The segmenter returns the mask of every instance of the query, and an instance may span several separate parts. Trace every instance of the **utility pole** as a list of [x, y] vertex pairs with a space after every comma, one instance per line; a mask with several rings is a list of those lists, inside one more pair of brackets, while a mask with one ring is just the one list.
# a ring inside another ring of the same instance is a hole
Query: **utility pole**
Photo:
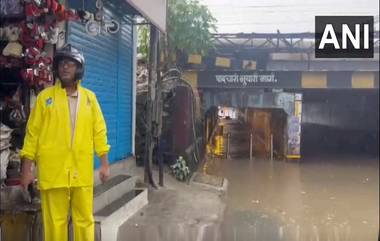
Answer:
[[156, 188], [157, 187], [153, 179], [152, 171], [153, 159], [153, 150], [155, 146], [156, 138], [158, 133], [157, 118], [157, 99], [160, 99], [157, 93], [157, 83], [158, 78], [157, 74], [158, 44], [159, 33], [155, 26], [151, 25], [150, 28], [150, 44], [149, 59], [148, 82], [147, 109], [147, 123], [146, 140], [145, 147], [144, 166], [145, 170], [144, 175], [144, 182], [149, 183], [152, 187]]
[[[156, 69], [156, 74], [157, 78], [156, 85], [156, 97], [154, 102], [154, 106], [155, 108], [153, 113], [155, 113], [154, 117], [154, 126], [153, 135], [157, 145], [157, 154], [159, 170], [159, 184], [161, 187], [164, 185], [163, 180], [164, 165], [163, 160], [163, 152], [162, 148], [163, 148], [161, 137], [162, 129], [162, 113], [163, 109], [162, 90], [162, 81], [160, 69], [157, 64]], [[157, 45], [156, 59], [156, 63], [160, 63], [159, 45], [159, 40]], [[159, 37], [160, 32], [156, 29], [157, 39], [158, 41]]]

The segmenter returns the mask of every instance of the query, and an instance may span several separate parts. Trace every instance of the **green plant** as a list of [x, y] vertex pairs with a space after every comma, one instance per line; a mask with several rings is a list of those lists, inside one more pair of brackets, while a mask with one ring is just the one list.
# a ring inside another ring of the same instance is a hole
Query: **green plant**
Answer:
[[150, 36], [149, 29], [148, 25], [139, 25], [137, 28], [137, 33], [138, 38], [137, 43], [137, 52], [142, 55], [142, 57], [146, 60], [147, 60], [149, 53], [149, 42]]
[[[160, 44], [160, 50], [163, 55], [165, 64], [169, 64], [173, 61], [172, 57], [177, 55], [177, 53], [206, 55], [208, 51], [214, 47], [212, 39], [212, 32], [216, 32], [216, 20], [212, 15], [207, 6], [203, 5], [197, 0], [168, 0], [167, 25], [167, 30], [166, 34], [161, 35]], [[149, 55], [149, 25], [143, 25], [138, 27], [138, 51], [146, 60]]]
[[176, 163], [170, 166], [171, 168], [172, 173], [176, 178], [177, 180], [182, 181], [186, 181], [190, 174], [190, 171], [185, 159], [184, 160], [182, 156], [178, 156], [180, 157], [176, 160]]
[[216, 20], [212, 15], [207, 6], [203, 5], [197, 0], [169, 0], [168, 5], [168, 32], [166, 41], [168, 45], [167, 47], [169, 52], [173, 53], [178, 50], [188, 54], [196, 53], [198, 54], [205, 55], [209, 49], [213, 47], [213, 43], [211, 37], [211, 32], [216, 32], [216, 25], [215, 27]]

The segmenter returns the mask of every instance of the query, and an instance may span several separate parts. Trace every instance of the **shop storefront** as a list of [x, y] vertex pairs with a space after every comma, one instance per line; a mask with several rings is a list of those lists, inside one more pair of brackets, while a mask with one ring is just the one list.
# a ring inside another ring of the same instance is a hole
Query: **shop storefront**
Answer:
[[[1, 171], [0, 175], [1, 189], [1, 240], [25, 240], [32, 235], [39, 236], [38, 223], [34, 216], [25, 214], [29, 210], [15, 209], [13, 205], [27, 201], [20, 191], [19, 171], [20, 165], [19, 151], [22, 147], [27, 120], [37, 96], [44, 88], [54, 85], [54, 74], [52, 68], [52, 61], [55, 51], [67, 43], [83, 52], [86, 60], [84, 77], [82, 85], [96, 93], [106, 121], [108, 132], [108, 140], [111, 147], [109, 158], [111, 164], [128, 160], [134, 155], [135, 90], [135, 67], [136, 45], [135, 27], [133, 23], [135, 15], [143, 16], [164, 32], [165, 11], [147, 11], [149, 4], [143, 1], [139, 2], [122, 0], [114, 1], [91, 0], [87, 1], [62, 1], [54, 0], [32, 1], [9, 0], [1, 1], [0, 14], [0, 78], [1, 144]], [[165, 9], [165, 1], [157, 1], [158, 5]], [[39, 212], [38, 204], [34, 208], [28, 213]], [[94, 169], [99, 166], [99, 162], [96, 158]], [[37, 228], [33, 234], [29, 233], [32, 227]], [[7, 208], [9, 203], [13, 208]], [[14, 212], [8, 215], [8, 211]], [[36, 226], [32, 225], [37, 222]]]
[[133, 153], [133, 97], [134, 93], [133, 78], [134, 33], [132, 23], [134, 9], [124, 1], [120, 1], [116, 9], [116, 2], [86, 1], [87, 5], [79, 4], [79, 1], [69, 1], [65, 6], [57, 1], [31, 1], [27, 3], [20, 1], [5, 1], [1, 11], [1, 77], [1, 84], [2, 139], [7, 141], [2, 147], [2, 180], [6, 177], [5, 170], [10, 156], [16, 155], [22, 145], [25, 127], [29, 112], [33, 106], [36, 97], [41, 90], [54, 84], [54, 79], [52, 69], [52, 57], [56, 49], [60, 48], [64, 43], [69, 43], [84, 53], [86, 59], [85, 74], [83, 85], [96, 93], [104, 113], [108, 129], [108, 138], [111, 146], [110, 163], [130, 157]]

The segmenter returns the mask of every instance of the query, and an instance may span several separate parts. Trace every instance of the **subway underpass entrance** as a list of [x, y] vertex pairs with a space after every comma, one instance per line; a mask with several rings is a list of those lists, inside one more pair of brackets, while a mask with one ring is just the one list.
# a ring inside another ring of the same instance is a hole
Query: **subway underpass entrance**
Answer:
[[239, 158], [248, 158], [258, 157], [258, 158], [282, 160], [286, 158], [287, 142], [287, 115], [284, 110], [277, 108], [249, 108], [241, 109], [226, 107], [218, 107], [218, 113], [216, 125], [209, 143], [209, 152], [216, 156], [222, 157]]
[[[281, 153], [279, 146], [288, 147], [289, 117], [281, 108], [237, 108], [237, 118], [223, 117], [215, 117], [217, 125], [214, 131], [212, 147], [220, 146], [213, 150], [200, 170], [207, 174], [224, 177], [229, 181], [228, 195], [226, 199], [227, 207], [221, 232], [223, 241], [238, 240], [309, 241], [328, 240], [335, 241], [378, 240], [379, 192], [378, 188], [379, 178], [378, 135], [379, 97], [377, 92], [362, 90], [336, 90], [332, 91], [320, 90], [303, 91], [302, 138], [302, 156], [300, 162], [270, 161], [270, 136], [273, 136], [274, 153], [277, 151]], [[250, 135], [253, 131], [254, 158], [250, 159]], [[213, 123], [208, 116], [208, 123]], [[282, 132], [284, 139], [279, 138]], [[274, 160], [278, 159], [275, 153]]]

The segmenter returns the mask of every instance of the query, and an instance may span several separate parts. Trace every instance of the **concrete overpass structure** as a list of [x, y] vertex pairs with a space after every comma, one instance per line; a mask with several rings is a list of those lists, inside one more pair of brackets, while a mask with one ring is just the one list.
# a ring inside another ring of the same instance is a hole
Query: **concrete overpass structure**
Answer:
[[[305, 136], [301, 133], [301, 129], [306, 133], [331, 132], [330, 129], [350, 132], [355, 131], [364, 131], [371, 134], [363, 134], [362, 143], [365, 137], [371, 136], [371, 141], [378, 143], [379, 121], [379, 42], [378, 33], [375, 34], [375, 53], [373, 59], [320, 59], [314, 57], [314, 34], [310, 33], [292, 34], [253, 34], [220, 34], [215, 36], [216, 49], [207, 56], [192, 55], [184, 56], [179, 60], [185, 70], [183, 76], [199, 93], [202, 106], [206, 110], [214, 106], [225, 106], [243, 109], [248, 108], [279, 108], [284, 110], [288, 116], [287, 122], [288, 126], [298, 118], [300, 128], [297, 135], [298, 140], [301, 147], [301, 136], [305, 141], [318, 139], [317, 137]], [[297, 98], [302, 100], [299, 104], [295, 104]], [[288, 130], [288, 142], [291, 135]], [[294, 105], [301, 105], [300, 109]]]

